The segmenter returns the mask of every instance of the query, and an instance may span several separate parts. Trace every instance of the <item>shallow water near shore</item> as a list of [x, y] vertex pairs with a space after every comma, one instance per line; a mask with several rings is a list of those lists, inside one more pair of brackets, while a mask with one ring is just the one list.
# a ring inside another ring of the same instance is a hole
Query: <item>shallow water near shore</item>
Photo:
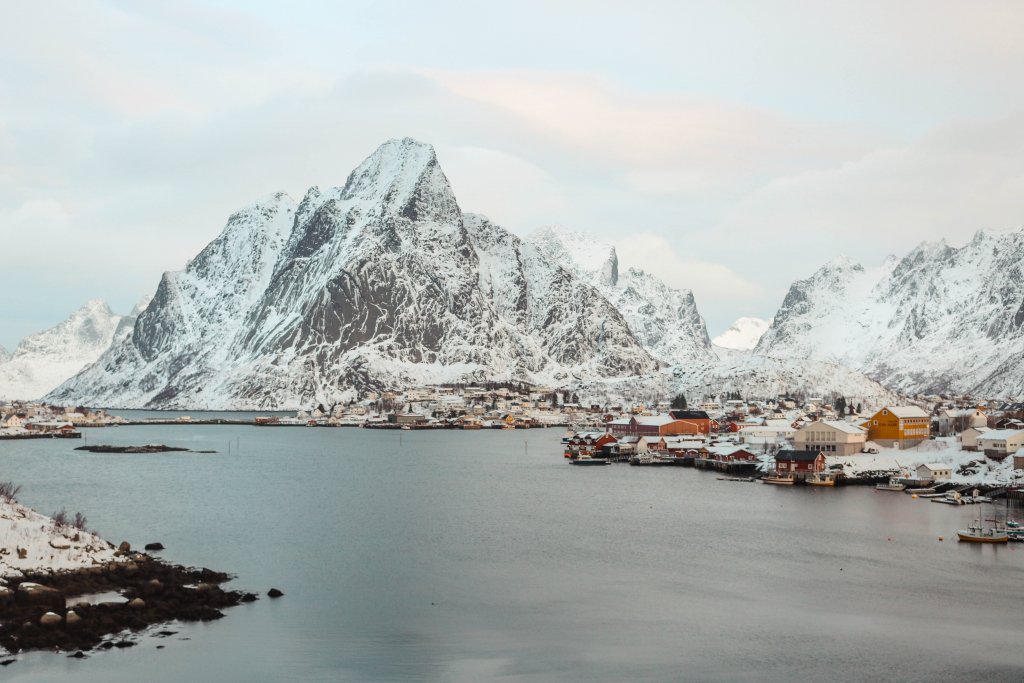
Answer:
[[216, 623], [172, 625], [173, 637], [142, 637], [134, 648], [96, 653], [81, 661], [47, 653], [21, 655], [1, 675], [11, 681], [395, 681], [815, 680], [1020, 681], [1024, 676], [1024, 612], [1019, 608], [1024, 575], [1024, 544], [990, 548], [956, 543], [954, 532], [979, 514], [978, 507], [953, 508], [865, 487], [813, 489], [718, 481], [714, 474], [684, 468], [569, 467], [561, 457], [560, 429], [517, 431], [425, 431], [177, 425], [86, 430], [89, 444], [134, 445], [156, 443], [220, 452], [131, 455], [74, 452], [79, 440], [16, 441], [0, 443], [0, 478], [22, 483], [21, 501], [47, 514], [62, 507], [87, 514], [90, 526], [115, 543], [163, 542], [163, 559], [237, 574], [229, 587], [261, 593], [278, 586], [286, 597], [232, 608]]

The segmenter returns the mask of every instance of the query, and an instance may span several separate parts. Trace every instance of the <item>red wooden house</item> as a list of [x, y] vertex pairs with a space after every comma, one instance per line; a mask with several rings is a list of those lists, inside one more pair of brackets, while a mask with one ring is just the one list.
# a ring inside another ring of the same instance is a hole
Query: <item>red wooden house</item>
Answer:
[[821, 472], [826, 469], [824, 452], [816, 451], [781, 450], [775, 456], [776, 470], [781, 473], [806, 473]]

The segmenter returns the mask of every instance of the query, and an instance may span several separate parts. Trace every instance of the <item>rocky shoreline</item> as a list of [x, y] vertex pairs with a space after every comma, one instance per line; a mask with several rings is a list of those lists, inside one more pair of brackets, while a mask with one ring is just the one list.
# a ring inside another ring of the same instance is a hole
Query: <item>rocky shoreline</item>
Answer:
[[[119, 551], [126, 560], [73, 570], [26, 572], [17, 577], [7, 577], [7, 586], [0, 588], [0, 645], [11, 654], [29, 650], [54, 650], [81, 653], [96, 648], [128, 647], [135, 643], [125, 638], [126, 632], [137, 632], [152, 626], [176, 621], [187, 622], [216, 620], [224, 616], [222, 609], [258, 599], [254, 593], [221, 588], [233, 576], [203, 568], [188, 568], [167, 563], [142, 553], [132, 553], [123, 544]], [[114, 592], [123, 597], [119, 600], [68, 603], [72, 598]]]

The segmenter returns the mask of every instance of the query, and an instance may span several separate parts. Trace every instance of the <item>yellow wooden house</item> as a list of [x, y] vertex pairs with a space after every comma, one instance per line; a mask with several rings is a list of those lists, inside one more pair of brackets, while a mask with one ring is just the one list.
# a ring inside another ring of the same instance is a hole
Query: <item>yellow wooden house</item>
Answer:
[[861, 425], [868, 431], [868, 439], [883, 447], [910, 448], [930, 438], [930, 417], [925, 411], [916, 406], [886, 406], [877, 412]]

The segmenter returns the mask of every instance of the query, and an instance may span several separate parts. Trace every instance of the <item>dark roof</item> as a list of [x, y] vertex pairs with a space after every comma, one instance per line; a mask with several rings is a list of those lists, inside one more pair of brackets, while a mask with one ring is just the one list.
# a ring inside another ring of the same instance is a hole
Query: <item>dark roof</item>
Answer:
[[705, 420], [709, 420], [710, 418], [706, 412], [702, 410], [670, 410], [669, 413], [674, 419], [681, 420], [693, 420], [698, 419]]
[[775, 456], [776, 460], [803, 461], [813, 461], [819, 456], [820, 451], [813, 450], [809, 451], [787, 450], [781, 450]]

